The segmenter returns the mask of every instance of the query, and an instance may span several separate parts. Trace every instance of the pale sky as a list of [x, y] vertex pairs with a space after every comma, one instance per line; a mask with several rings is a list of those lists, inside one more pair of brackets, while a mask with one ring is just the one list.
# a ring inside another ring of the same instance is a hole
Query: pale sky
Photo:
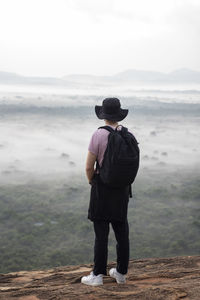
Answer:
[[179, 68], [189, 68], [200, 71], [200, 0], [194, 0], [0, 0], [0, 71], [15, 72], [22, 75], [37, 76], [54, 76], [59, 77], [70, 74], [112, 75], [128, 69], [149, 70], [165, 72], [169, 72]]

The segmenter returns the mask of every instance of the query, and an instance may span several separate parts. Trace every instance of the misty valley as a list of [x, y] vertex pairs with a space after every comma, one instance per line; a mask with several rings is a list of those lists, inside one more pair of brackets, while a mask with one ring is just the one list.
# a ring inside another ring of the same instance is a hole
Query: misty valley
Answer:
[[[107, 95], [96, 94], [92, 95], [36, 93], [16, 92], [8, 93], [0, 91], [0, 261], [0, 272], [39, 269], [65, 265], [93, 262], [93, 224], [87, 218], [90, 188], [85, 175], [85, 164], [88, 146], [92, 133], [104, 123], [95, 116], [94, 105], [99, 105]], [[153, 93], [138, 92], [132, 95], [118, 96], [124, 108], [129, 108], [129, 114], [121, 124], [130, 129], [138, 140], [141, 153], [140, 169], [133, 187], [133, 197], [129, 201], [130, 258], [134, 258], [175, 256], [180, 255], [198, 255], [200, 247], [200, 170], [199, 166], [200, 160], [199, 148], [200, 144], [200, 92], [190, 90], [183, 92], [177, 91], [169, 92], [157, 91]], [[114, 235], [111, 229], [109, 240], [109, 260], [116, 260], [115, 241]]]

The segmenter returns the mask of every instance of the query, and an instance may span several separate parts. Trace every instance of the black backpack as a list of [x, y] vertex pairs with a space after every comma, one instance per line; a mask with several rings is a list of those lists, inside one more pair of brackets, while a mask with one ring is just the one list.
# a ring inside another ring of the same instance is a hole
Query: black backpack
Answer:
[[[129, 132], [127, 128], [122, 126], [122, 125], [118, 125], [114, 130], [109, 126], [103, 126], [98, 128], [103, 128], [109, 131], [108, 142], [107, 147], [104, 154], [104, 157], [101, 168], [97, 161], [97, 167], [101, 181], [105, 184], [111, 187], [116, 188], [124, 187], [129, 185], [130, 189], [130, 197], [132, 197], [131, 189], [131, 185], [134, 181], [138, 171], [139, 167], [139, 162], [140, 152], [137, 141], [133, 134]], [[117, 130], [118, 126], [122, 127], [121, 130]]]

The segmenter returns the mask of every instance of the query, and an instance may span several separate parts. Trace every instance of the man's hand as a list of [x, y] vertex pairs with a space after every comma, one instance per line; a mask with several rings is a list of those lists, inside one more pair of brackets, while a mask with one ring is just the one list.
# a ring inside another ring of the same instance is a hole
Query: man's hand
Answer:
[[95, 155], [89, 151], [88, 152], [86, 163], [86, 175], [88, 179], [89, 184], [91, 184], [92, 179], [94, 175], [94, 166], [96, 159], [96, 155]]

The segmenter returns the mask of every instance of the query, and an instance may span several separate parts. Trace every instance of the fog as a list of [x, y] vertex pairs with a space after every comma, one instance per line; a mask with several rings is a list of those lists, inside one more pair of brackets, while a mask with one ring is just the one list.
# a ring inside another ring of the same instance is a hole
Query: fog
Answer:
[[[93, 82], [88, 85], [84, 83], [82, 87], [79, 82], [75, 88], [70, 87], [62, 87], [43, 85], [12, 85], [0, 84], [0, 103], [17, 104], [23, 103], [26, 104], [35, 104], [39, 105], [43, 104], [52, 105], [71, 105], [75, 106], [96, 104], [96, 96], [99, 96], [99, 101], [101, 102], [102, 97], [115, 96], [117, 95], [121, 97], [125, 96], [130, 97], [134, 97], [149, 99], [164, 102], [195, 103], [199, 103], [200, 99], [200, 85], [194, 83], [173, 85], [165, 84], [130, 84], [121, 84], [117, 83], [104, 85], [95, 85]], [[73, 99], [79, 97], [78, 103]], [[132, 100], [126, 104], [133, 104]], [[88, 99], [89, 95], [91, 99]]]
[[[0, 175], [1, 183], [21, 183], [47, 180], [54, 178], [67, 180], [73, 176], [85, 178], [85, 163], [89, 141], [93, 132], [105, 123], [96, 117], [93, 106], [101, 103], [106, 94], [97, 93], [92, 95], [85, 90], [82, 94], [57, 93], [53, 94], [49, 91], [38, 92], [36, 88], [34, 92], [21, 90], [5, 91], [3, 87], [0, 93], [0, 167], [1, 171]], [[117, 95], [120, 99], [123, 107], [129, 109], [128, 117], [121, 123], [132, 131], [138, 140], [141, 151], [140, 175], [145, 170], [177, 170], [181, 168], [190, 168], [197, 169], [200, 159], [198, 150], [200, 145], [199, 130], [200, 92], [196, 91], [163, 90], [138, 90], [122, 97], [123, 88]]]
[[[79, 90], [73, 92], [66, 89], [59, 93], [60, 89], [38, 86], [31, 90], [26, 90], [27, 86], [14, 87], [6, 86], [0, 91], [0, 205], [0, 272], [10, 272], [22, 270], [40, 269], [73, 264], [91, 263], [93, 259], [93, 244], [94, 235], [91, 225], [87, 218], [90, 188], [85, 175], [85, 165], [89, 142], [94, 131], [105, 123], [96, 117], [94, 109], [95, 104], [101, 104], [103, 99], [108, 96], [120, 97], [122, 108], [129, 108], [129, 115], [120, 123], [127, 127], [137, 138], [141, 152], [140, 168], [136, 180], [132, 186], [133, 196], [129, 202], [128, 216], [130, 228], [130, 258], [159, 257], [189, 255], [198, 255], [200, 247], [199, 238], [199, 180], [200, 114], [199, 87], [195, 90], [171, 88], [149, 90], [148, 86], [141, 90], [130, 90], [125, 95], [123, 86], [119, 86], [115, 95], [109, 86], [108, 93], [101, 86], [97, 91]], [[111, 231], [109, 238], [109, 261], [116, 260], [115, 234]]]

